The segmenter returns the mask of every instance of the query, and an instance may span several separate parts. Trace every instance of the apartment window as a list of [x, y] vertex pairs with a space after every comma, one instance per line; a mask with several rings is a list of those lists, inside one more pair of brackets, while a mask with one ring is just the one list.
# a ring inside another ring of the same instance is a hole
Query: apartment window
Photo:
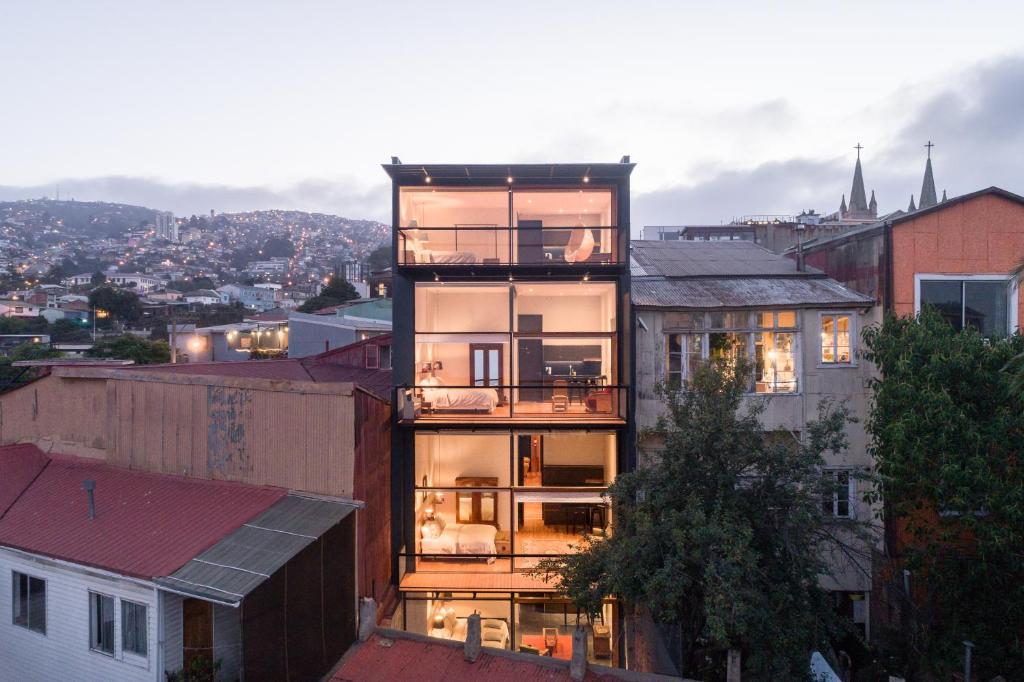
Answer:
[[90, 649], [102, 653], [113, 656], [114, 652], [114, 628], [115, 614], [113, 597], [91, 592], [89, 594]]
[[365, 368], [370, 369], [379, 369], [379, 347], [374, 344], [369, 344], [364, 347]]
[[822, 502], [822, 512], [826, 517], [835, 518], [855, 518], [855, 479], [849, 470], [838, 469], [823, 471]]
[[391, 360], [391, 345], [384, 345], [379, 347], [380, 354], [379, 369], [389, 370], [392, 369]]
[[853, 350], [852, 344], [853, 336], [853, 320], [851, 314], [821, 314], [820, 319], [820, 329], [821, 345], [820, 362], [824, 365], [835, 365], [852, 364]]
[[754, 375], [750, 391], [756, 393], [792, 393], [798, 391], [798, 319], [795, 311], [729, 311], [704, 314], [666, 313], [665, 326], [688, 325], [701, 332], [667, 334], [666, 343], [667, 351], [665, 379], [670, 382], [689, 379], [701, 361], [710, 359], [732, 365], [742, 358], [752, 358]]
[[12, 620], [13, 624], [44, 634], [46, 630], [46, 584], [44, 580], [17, 572], [12, 572], [12, 603], [13, 607]]
[[944, 278], [926, 275], [918, 277], [918, 310], [927, 305], [933, 307], [958, 331], [971, 326], [990, 338], [1009, 334], [1010, 291], [1007, 280], [1003, 277]]
[[144, 657], [147, 656], [147, 609], [145, 605], [121, 599], [121, 620], [122, 648], [124, 652]]

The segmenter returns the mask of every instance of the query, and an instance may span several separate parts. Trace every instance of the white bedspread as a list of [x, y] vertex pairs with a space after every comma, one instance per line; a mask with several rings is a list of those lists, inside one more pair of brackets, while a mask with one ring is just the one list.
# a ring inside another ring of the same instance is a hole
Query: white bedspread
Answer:
[[499, 400], [497, 390], [490, 388], [473, 388], [423, 387], [423, 394], [424, 400], [431, 402], [433, 409], [478, 410], [490, 412], [497, 406]]
[[421, 256], [426, 256], [428, 263], [443, 264], [477, 263], [477, 259], [475, 253], [468, 251], [437, 251], [431, 250], [421, 252]]
[[497, 531], [496, 527], [484, 524], [452, 524], [447, 526], [438, 538], [422, 538], [421, 554], [477, 554], [481, 555], [496, 554], [495, 538]]

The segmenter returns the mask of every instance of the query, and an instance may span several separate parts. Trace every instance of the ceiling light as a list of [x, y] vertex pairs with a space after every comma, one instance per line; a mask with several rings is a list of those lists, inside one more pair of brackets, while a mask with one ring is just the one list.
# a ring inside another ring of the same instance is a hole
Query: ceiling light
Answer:
[[512, 176], [508, 176], [506, 179], [509, 184], [513, 183], [513, 181], [514, 181]]
[[432, 181], [430, 176], [429, 175], [425, 177], [425, 183], [430, 184], [431, 182]]
[[590, 180], [588, 175], [583, 177], [583, 182], [585, 183], [589, 183]]

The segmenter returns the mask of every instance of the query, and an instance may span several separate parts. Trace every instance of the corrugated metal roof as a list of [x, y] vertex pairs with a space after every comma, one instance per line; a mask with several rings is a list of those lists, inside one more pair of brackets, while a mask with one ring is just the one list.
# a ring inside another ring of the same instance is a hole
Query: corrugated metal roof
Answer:
[[674, 241], [632, 240], [631, 245], [632, 258], [635, 263], [634, 274], [638, 274], [637, 267], [646, 275], [671, 277], [752, 276], [771, 276], [790, 275], [798, 277], [821, 273], [813, 269], [808, 272], [798, 272], [794, 260], [770, 251], [750, 241], [741, 240], [727, 241]]
[[173, 590], [193, 595], [200, 598], [236, 604], [297, 554], [356, 509], [356, 504], [291, 494], [277, 502], [257, 517], [240, 527], [169, 575], [156, 578], [155, 583]]
[[50, 459], [34, 445], [21, 444], [8, 446], [3, 449], [3, 453], [0, 457], [0, 519], [28, 486], [49, 463]]
[[[524, 680], [549, 681], [570, 679], [568, 661], [522, 653], [491, 649], [483, 646], [475, 662], [465, 661], [463, 643], [414, 635], [406, 632], [378, 630], [364, 643], [358, 642], [351, 647], [331, 676], [331, 682], [391, 682], [395, 680], [416, 680], [420, 682], [457, 682], [483, 680], [491, 682], [520, 682]], [[663, 676], [590, 665], [584, 678], [588, 682], [659, 680], [671, 679]]]
[[834, 280], [822, 277], [808, 278], [735, 277], [730, 278], [685, 279], [637, 278], [632, 279], [632, 303], [637, 306], [703, 309], [765, 307], [834, 306], [866, 306], [873, 304], [873, 299], [844, 287]]
[[[25, 487], [0, 520], [0, 545], [144, 579], [168, 575], [285, 496], [281, 489], [140, 472], [107, 465], [94, 460], [26, 451], [25, 446], [0, 447], [0, 462], [45, 458], [50, 462]], [[86, 478], [95, 481], [95, 519], [89, 519], [87, 497], [82, 487]]]

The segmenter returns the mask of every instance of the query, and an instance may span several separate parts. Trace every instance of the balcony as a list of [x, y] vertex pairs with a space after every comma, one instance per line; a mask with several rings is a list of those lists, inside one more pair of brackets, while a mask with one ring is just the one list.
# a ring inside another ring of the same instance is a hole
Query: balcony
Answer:
[[541, 380], [527, 384], [511, 385], [426, 385], [395, 388], [399, 422], [403, 424], [471, 424], [550, 423], [560, 422], [615, 425], [624, 424], [628, 413], [628, 391], [626, 386], [601, 384], [590, 377], [579, 377], [577, 382], [566, 379]]
[[619, 229], [613, 226], [573, 227], [526, 227], [521, 225], [516, 227], [472, 226], [446, 227], [412, 227], [399, 229], [398, 266], [403, 267], [434, 268], [452, 266], [545, 266], [574, 269], [621, 264], [618, 247]]

